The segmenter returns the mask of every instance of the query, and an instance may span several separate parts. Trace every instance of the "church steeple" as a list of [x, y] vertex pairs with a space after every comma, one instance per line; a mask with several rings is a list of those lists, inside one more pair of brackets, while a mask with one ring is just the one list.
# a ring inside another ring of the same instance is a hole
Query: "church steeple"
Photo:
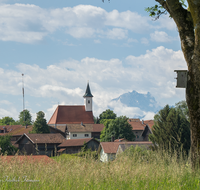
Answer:
[[85, 93], [83, 97], [84, 97], [85, 110], [88, 111], [92, 111], [92, 100], [93, 94], [92, 96], [91, 91], [89, 85], [89, 81], [87, 84], [87, 87]]
[[89, 85], [89, 83], [88, 81], [86, 91], [83, 97], [85, 98], [86, 97], [93, 97], [93, 94], [92, 96], [91, 91]]

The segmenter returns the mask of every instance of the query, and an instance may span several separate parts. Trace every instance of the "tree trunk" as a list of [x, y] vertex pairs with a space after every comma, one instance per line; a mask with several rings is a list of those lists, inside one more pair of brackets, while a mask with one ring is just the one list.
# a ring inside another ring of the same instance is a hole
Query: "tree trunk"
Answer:
[[200, 166], [200, 160], [199, 156], [200, 146], [200, 70], [198, 67], [199, 62], [200, 64], [198, 57], [200, 57], [196, 55], [192, 62], [191, 67], [189, 70], [188, 77], [188, 81], [186, 91], [186, 100], [188, 105], [190, 118], [191, 141], [191, 157], [192, 165], [193, 169], [198, 168], [196, 167]]

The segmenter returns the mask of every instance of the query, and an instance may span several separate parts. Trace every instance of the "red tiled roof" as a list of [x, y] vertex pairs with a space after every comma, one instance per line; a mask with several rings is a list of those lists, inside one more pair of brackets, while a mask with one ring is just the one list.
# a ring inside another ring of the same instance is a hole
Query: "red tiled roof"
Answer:
[[132, 130], [142, 130], [143, 131], [146, 125], [141, 123], [143, 122], [141, 121], [129, 121], [128, 119], [128, 123], [132, 126]]
[[61, 126], [57, 125], [56, 128], [63, 132], [65, 132], [65, 131], [67, 127], [67, 131], [70, 132], [101, 132], [105, 126], [102, 124], [88, 124], [81, 123], [77, 124], [68, 124], [64, 126]]
[[16, 129], [22, 126], [23, 125], [2, 125], [1, 127], [0, 125], [0, 130], [4, 130], [4, 126], [6, 128], [7, 132], [7, 133], [11, 132], [11, 131]]
[[28, 134], [30, 130], [31, 132], [33, 127], [32, 125], [28, 126], [27, 127], [25, 126], [21, 126], [17, 128], [12, 130], [12, 131], [9, 132], [9, 135], [16, 136], [23, 135], [24, 133]]
[[145, 141], [136, 141], [132, 142], [101, 142], [100, 144], [103, 149], [105, 153], [117, 153], [117, 152], [119, 145], [123, 144], [124, 145], [151, 145], [152, 143], [153, 142]]
[[144, 123], [148, 125], [150, 128], [151, 130], [154, 124], [154, 120], [145, 120]]
[[103, 149], [105, 153], [116, 153], [118, 148], [119, 144], [123, 142], [101, 142], [100, 144]]
[[88, 143], [89, 141], [93, 139], [94, 138], [86, 138], [82, 139], [72, 139], [66, 140], [61, 144], [57, 147], [63, 147], [78, 146], [83, 146], [84, 142]]
[[101, 132], [105, 126], [102, 124], [93, 124], [93, 131], [91, 132]]
[[36, 163], [39, 162], [46, 163], [50, 163], [55, 162], [54, 160], [45, 155], [37, 155], [25, 156], [21, 156], [17, 155], [19, 156], [0, 156], [0, 159], [3, 161], [9, 162], [17, 160], [17, 161], [24, 162], [29, 161], [27, 162], [32, 162]]
[[52, 134], [48, 133], [50, 134], [24, 134], [23, 136], [18, 139], [16, 143], [18, 144], [20, 140], [24, 137], [24, 135], [33, 143], [35, 144], [38, 143], [38, 144], [41, 143], [49, 143], [47, 144], [56, 143], [61, 143], [65, 140], [67, 140], [59, 133]]
[[74, 124], [83, 122], [84, 123], [90, 124], [94, 124], [93, 115], [92, 111], [85, 111], [85, 106], [73, 106], [59, 105], [52, 116], [48, 123], [49, 124]]
[[78, 124], [67, 124], [67, 131], [70, 132], [92, 132], [93, 130], [93, 124], [82, 124], [84, 125]]

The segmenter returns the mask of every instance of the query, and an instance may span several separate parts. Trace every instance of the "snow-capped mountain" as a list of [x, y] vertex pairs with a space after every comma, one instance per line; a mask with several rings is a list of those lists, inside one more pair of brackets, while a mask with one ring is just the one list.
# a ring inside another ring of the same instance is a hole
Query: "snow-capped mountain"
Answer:
[[132, 92], [125, 93], [121, 95], [117, 98], [111, 100], [111, 102], [115, 101], [120, 102], [128, 107], [135, 107], [140, 108], [140, 110], [147, 112], [153, 112], [155, 113], [159, 111], [162, 107], [158, 105], [158, 104], [153, 96], [149, 92], [146, 94], [139, 93], [133, 90]]

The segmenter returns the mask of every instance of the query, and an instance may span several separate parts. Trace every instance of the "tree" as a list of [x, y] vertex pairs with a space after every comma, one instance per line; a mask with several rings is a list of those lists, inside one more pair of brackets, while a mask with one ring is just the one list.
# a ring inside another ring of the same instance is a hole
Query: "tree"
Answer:
[[115, 119], [116, 117], [116, 115], [112, 110], [108, 109], [107, 110], [102, 112], [99, 116], [98, 123], [99, 123], [103, 124], [105, 120], [110, 119]]
[[[182, 51], [188, 67], [188, 76], [186, 92], [186, 99], [189, 111], [190, 124], [191, 138], [191, 158], [193, 169], [197, 164], [200, 165], [200, 151], [199, 147], [200, 141], [200, 130], [199, 126], [200, 120], [200, 16], [199, 12], [200, 8], [200, 1], [196, 0], [154, 0], [158, 3], [154, 6], [146, 9], [150, 12], [150, 16], [154, 16], [157, 20], [162, 14], [164, 14], [168, 12], [170, 16], [174, 21], [177, 27], [179, 35], [181, 41], [181, 45]], [[185, 2], [187, 2], [189, 6], [187, 9]]]
[[11, 117], [7, 117], [9, 116], [5, 117], [2, 117], [4, 118], [0, 119], [0, 125], [15, 125], [16, 123], [16, 121]]
[[23, 110], [25, 111], [21, 111], [19, 115], [19, 119], [18, 123], [25, 126], [26, 125], [32, 125], [32, 117], [29, 110]]
[[45, 117], [44, 119], [45, 115], [44, 112], [40, 111], [37, 113], [37, 117], [35, 122], [34, 123], [33, 129], [31, 133], [50, 133], [49, 126], [48, 127]]
[[179, 109], [184, 117], [190, 122], [189, 117], [189, 112], [188, 107], [186, 101], [181, 101], [175, 104], [177, 110], [178, 109]]
[[0, 136], [0, 149], [1, 147], [0, 151], [0, 155], [1, 154], [13, 155], [17, 150], [17, 148], [12, 145], [11, 142], [11, 136], [7, 135], [5, 136]]
[[128, 118], [124, 116], [120, 116], [115, 119], [106, 120], [108, 121], [104, 124], [105, 126], [102, 132], [100, 137], [101, 141], [106, 141], [104, 142], [111, 141], [112, 135], [115, 138], [124, 138], [130, 141], [134, 141], [135, 140], [135, 136], [132, 130], [132, 126], [127, 122]]
[[154, 148], [158, 148], [158, 147], [162, 148], [167, 151], [173, 153], [174, 151], [178, 151], [183, 150], [187, 152], [185, 153], [188, 153], [190, 148], [190, 124], [188, 120], [186, 118], [182, 111], [178, 106], [180, 105], [176, 103], [177, 107], [174, 108], [167, 105], [156, 114], [154, 118], [154, 124], [152, 132], [154, 132], [153, 133], [149, 135], [149, 139], [151, 140], [154, 145]]

